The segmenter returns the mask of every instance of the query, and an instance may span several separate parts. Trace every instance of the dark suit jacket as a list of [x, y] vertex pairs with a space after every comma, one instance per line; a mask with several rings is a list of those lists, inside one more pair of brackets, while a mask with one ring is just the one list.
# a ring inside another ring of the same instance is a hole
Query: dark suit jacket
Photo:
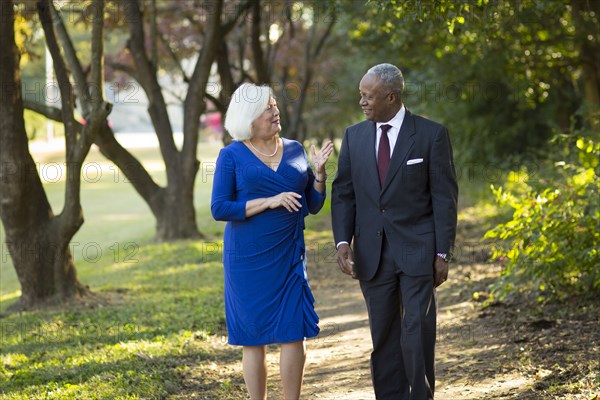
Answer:
[[338, 161], [338, 171], [332, 187], [332, 216], [334, 237], [336, 244], [343, 240], [354, 245], [356, 279], [369, 280], [375, 275], [380, 261], [383, 233], [387, 237], [396, 262], [405, 274], [415, 276], [433, 274], [434, 259], [436, 252], [450, 253], [453, 248], [457, 222], [457, 202], [458, 190], [451, 146], [447, 130], [444, 126], [411, 113], [407, 109], [392, 156], [383, 189], [379, 182], [375, 152], [376, 124], [371, 121], [364, 121], [346, 129]]

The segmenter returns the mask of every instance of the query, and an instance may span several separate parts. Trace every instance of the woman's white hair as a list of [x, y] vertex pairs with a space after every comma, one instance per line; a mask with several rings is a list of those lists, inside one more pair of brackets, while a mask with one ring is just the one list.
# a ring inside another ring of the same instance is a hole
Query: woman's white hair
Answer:
[[271, 88], [267, 86], [259, 86], [249, 83], [244, 83], [236, 89], [232, 96], [226, 115], [224, 126], [234, 140], [239, 141], [250, 139], [252, 137], [251, 126], [252, 122], [266, 110], [268, 106], [270, 98], [274, 96]]

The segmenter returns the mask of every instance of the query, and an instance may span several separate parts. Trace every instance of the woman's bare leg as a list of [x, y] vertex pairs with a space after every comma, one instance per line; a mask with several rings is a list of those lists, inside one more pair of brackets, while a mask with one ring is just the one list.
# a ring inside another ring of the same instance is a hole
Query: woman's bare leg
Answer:
[[267, 382], [266, 346], [243, 346], [243, 370], [244, 378], [251, 400], [266, 400], [267, 396], [266, 390]]
[[306, 358], [306, 350], [304, 341], [296, 341], [298, 342], [285, 343], [281, 345], [280, 364], [280, 371], [283, 389], [284, 400], [298, 400], [300, 396], [304, 370], [304, 366]]

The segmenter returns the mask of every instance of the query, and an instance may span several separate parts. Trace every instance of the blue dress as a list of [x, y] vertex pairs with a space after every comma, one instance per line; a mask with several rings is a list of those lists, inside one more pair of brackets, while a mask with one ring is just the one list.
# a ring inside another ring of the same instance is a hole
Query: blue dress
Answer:
[[[221, 150], [218, 156], [212, 194], [211, 209], [213, 217], [220, 221], [226, 221], [223, 252], [225, 309], [229, 344], [253, 346], [298, 341], [319, 334], [318, 317], [314, 309], [314, 299], [307, 280], [304, 235], [304, 218], [309, 213], [316, 214], [322, 207], [326, 196], [313, 189], [314, 176], [305, 151], [300, 142], [283, 139], [283, 155], [277, 170], [273, 170], [256, 157], [246, 145], [240, 142], [234, 142]], [[293, 192], [302, 195], [300, 212], [290, 212], [283, 207], [268, 209], [249, 218], [245, 217], [246, 201], [274, 196], [282, 192]]]

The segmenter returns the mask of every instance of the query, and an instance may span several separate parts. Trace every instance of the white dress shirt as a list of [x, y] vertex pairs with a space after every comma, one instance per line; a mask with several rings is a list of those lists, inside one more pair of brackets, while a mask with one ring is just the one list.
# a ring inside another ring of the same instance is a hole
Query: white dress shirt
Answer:
[[398, 112], [392, 119], [387, 122], [376, 122], [376, 131], [375, 154], [377, 160], [378, 154], [378, 149], [381, 136], [381, 126], [386, 124], [392, 127], [387, 132], [390, 144], [390, 157], [392, 156], [399, 134], [400, 129], [404, 119], [405, 113], [405, 108], [403, 104], [401, 108]]

